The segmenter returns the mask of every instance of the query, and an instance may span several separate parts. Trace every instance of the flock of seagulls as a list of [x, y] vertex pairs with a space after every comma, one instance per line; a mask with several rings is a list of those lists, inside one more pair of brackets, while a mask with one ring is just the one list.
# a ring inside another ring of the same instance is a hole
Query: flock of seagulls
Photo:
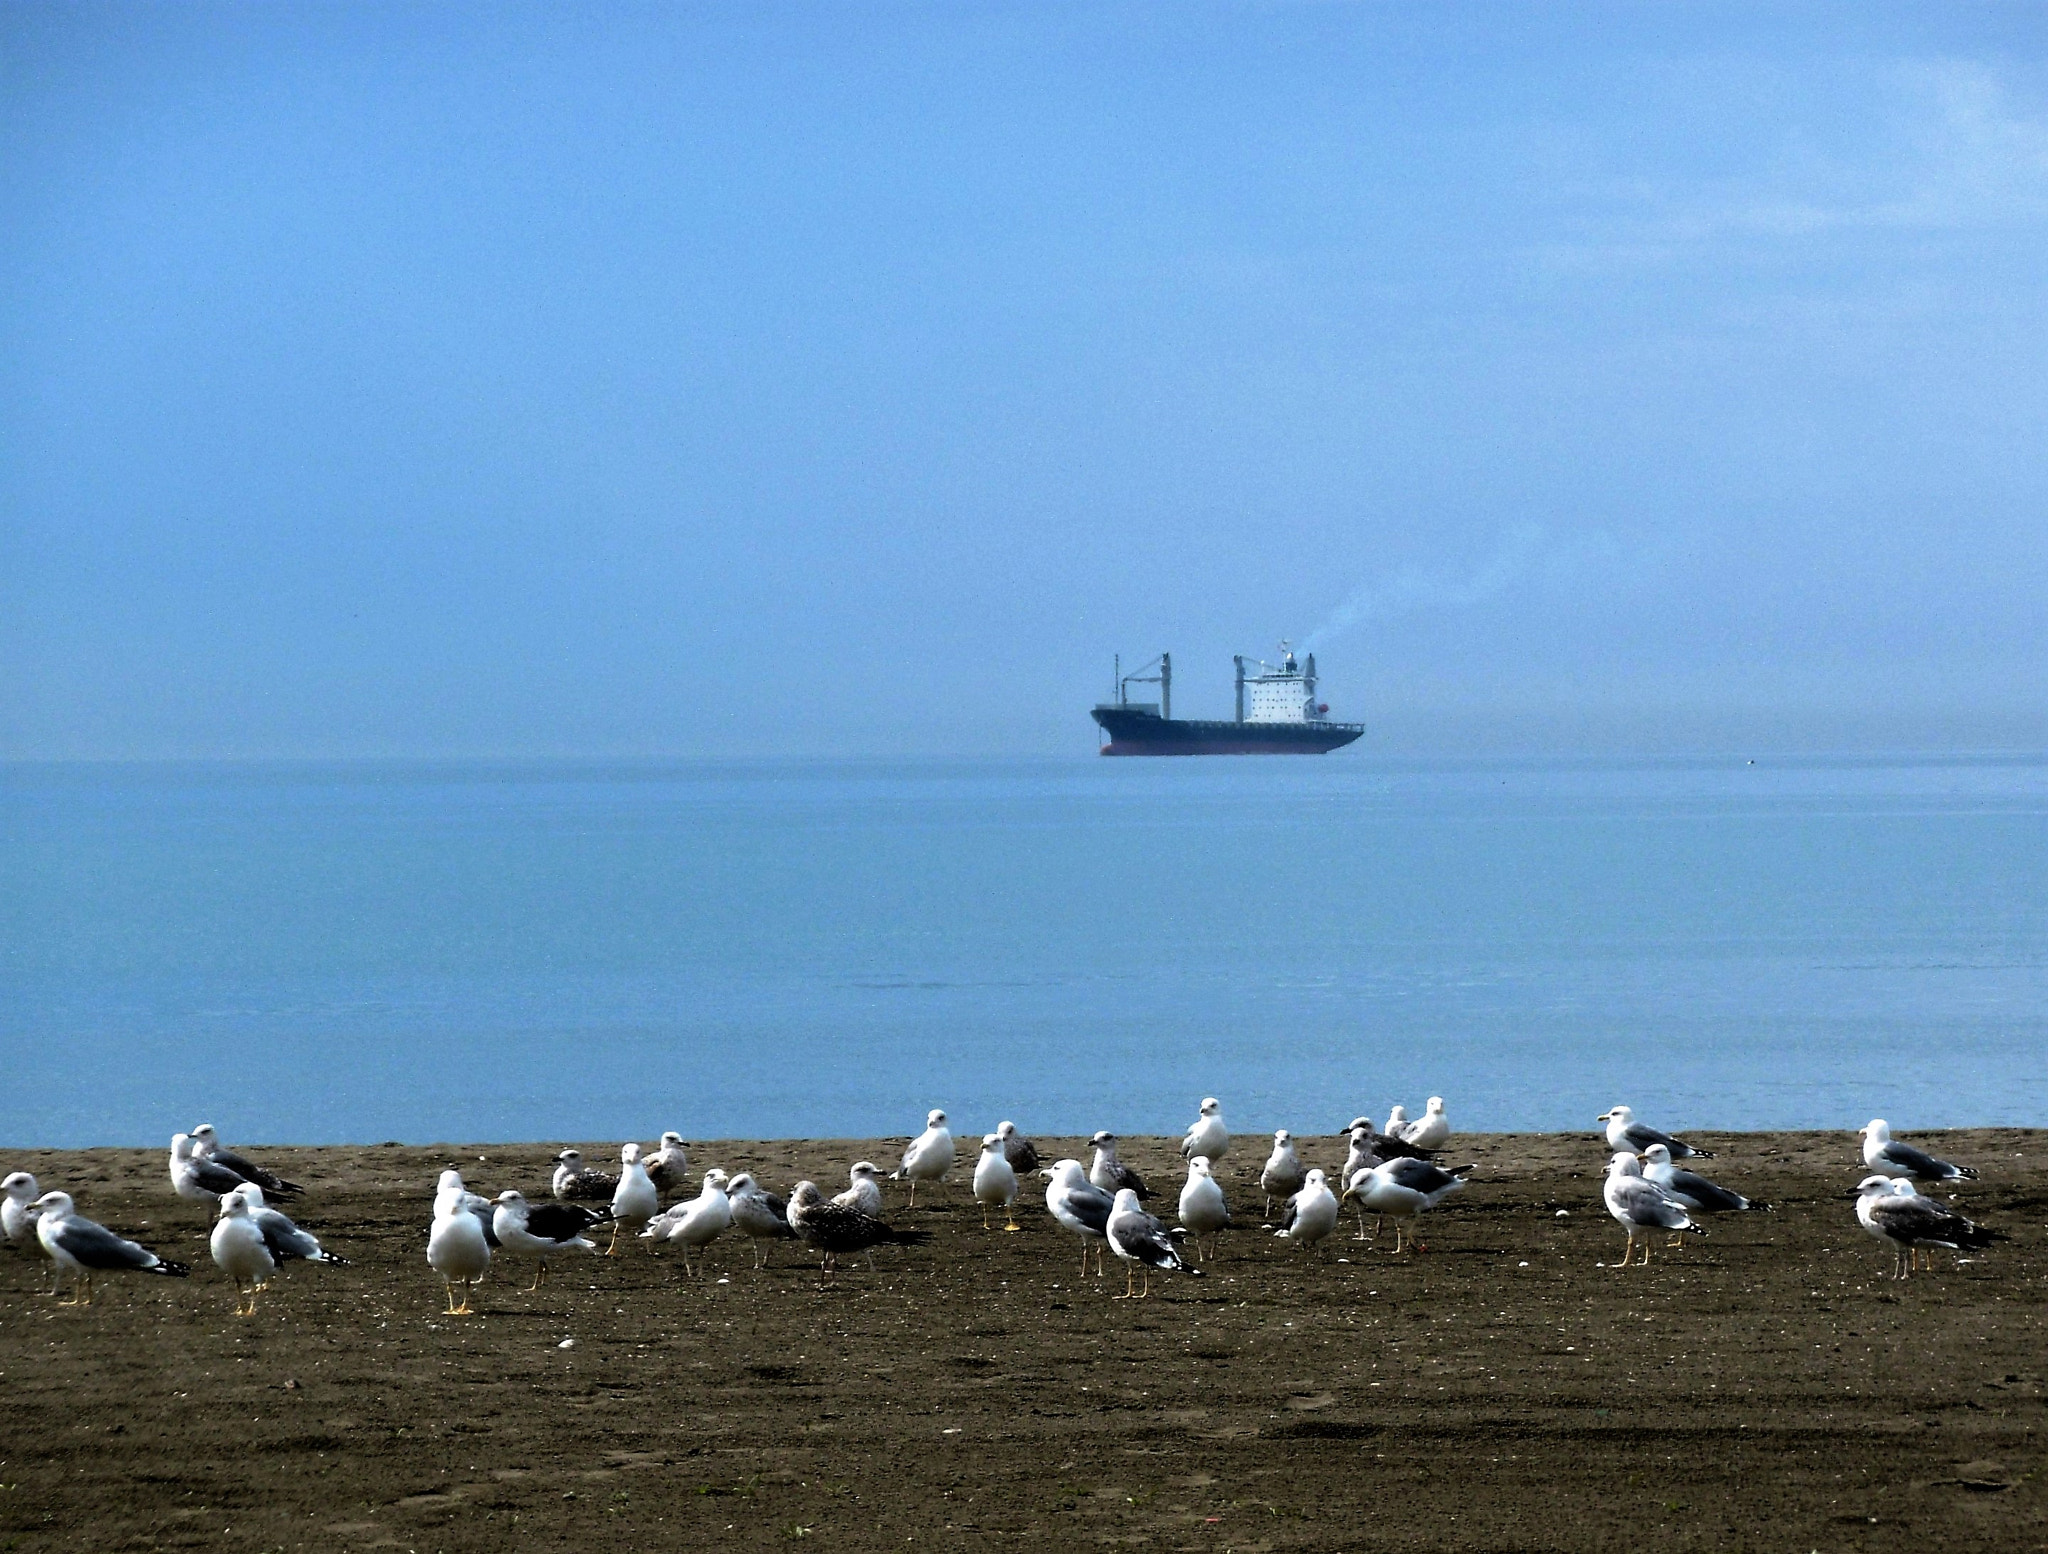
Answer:
[[[929, 1232], [894, 1228], [883, 1219], [883, 1173], [872, 1160], [852, 1163], [846, 1188], [832, 1196], [808, 1179], [780, 1197], [751, 1174], [704, 1169], [692, 1195], [685, 1181], [688, 1145], [673, 1131], [652, 1148], [624, 1143], [616, 1172], [591, 1167], [574, 1148], [557, 1155], [545, 1202], [508, 1188], [491, 1198], [470, 1190], [454, 1168], [439, 1174], [425, 1256], [445, 1285], [449, 1315], [470, 1315], [475, 1291], [498, 1256], [533, 1262], [532, 1292], [546, 1281], [549, 1263], [572, 1254], [618, 1255], [621, 1233], [678, 1251], [686, 1274], [695, 1275], [707, 1247], [732, 1230], [749, 1239], [759, 1269], [775, 1241], [800, 1241], [830, 1274], [844, 1258], [929, 1240]], [[969, 1185], [987, 1230], [1015, 1231], [1026, 1182], [1042, 1177], [1048, 1216], [1080, 1242], [1082, 1275], [1103, 1276], [1110, 1253], [1126, 1266], [1125, 1298], [1148, 1298], [1155, 1272], [1201, 1276], [1226, 1230], [1237, 1229], [1217, 1167], [1233, 1147], [1219, 1100], [1205, 1097], [1179, 1148], [1186, 1167], [1171, 1227], [1145, 1207], [1153, 1191], [1117, 1154], [1117, 1136], [1104, 1130], [1089, 1138], [1090, 1163], [1068, 1157], [1042, 1165], [1037, 1148], [1007, 1120], [981, 1138]], [[1382, 1126], [1361, 1115], [1346, 1129], [1346, 1159], [1335, 1175], [1306, 1164], [1294, 1133], [1277, 1129], [1256, 1181], [1265, 1203], [1259, 1224], [1279, 1241], [1324, 1255], [1349, 1206], [1366, 1241], [1366, 1216], [1395, 1222], [1395, 1252], [1421, 1249], [1419, 1219], [1464, 1187], [1476, 1166], [1439, 1163], [1453, 1135], [1442, 1097], [1431, 1097], [1417, 1120], [1397, 1105]], [[235, 1286], [237, 1315], [252, 1316], [281, 1264], [347, 1265], [271, 1202], [299, 1198], [305, 1190], [225, 1146], [210, 1123], [172, 1137], [168, 1173], [176, 1197], [206, 1206], [212, 1259]], [[1703, 1218], [1772, 1208], [1676, 1163], [1714, 1154], [1638, 1121], [1627, 1105], [1601, 1114], [1610, 1156], [1601, 1194], [1627, 1239], [1617, 1270], [1649, 1262], [1655, 1240], [1705, 1234]], [[1894, 1252], [1892, 1277], [1910, 1277], [1936, 1249], [1976, 1252], [2001, 1236], [1919, 1189], [1975, 1181], [1979, 1173], [1895, 1140], [1881, 1118], [1859, 1130], [1867, 1175], [1853, 1192], [1860, 1224]], [[28, 1171], [0, 1179], [0, 1229], [9, 1243], [40, 1249], [53, 1263], [52, 1295], [70, 1278], [70, 1305], [91, 1304], [96, 1279], [123, 1270], [185, 1278], [190, 1270], [83, 1217], [64, 1191], [42, 1192]], [[943, 1110], [934, 1109], [887, 1178], [932, 1192], [945, 1182], [961, 1158]]]

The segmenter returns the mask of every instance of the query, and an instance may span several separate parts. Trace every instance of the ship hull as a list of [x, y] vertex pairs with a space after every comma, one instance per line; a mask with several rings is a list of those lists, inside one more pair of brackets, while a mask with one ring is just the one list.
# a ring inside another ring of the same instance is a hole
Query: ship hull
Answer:
[[1321, 722], [1251, 724], [1222, 720], [1173, 720], [1117, 707], [1098, 707], [1091, 712], [1095, 720], [1110, 737], [1099, 753], [1106, 756], [1179, 756], [1257, 754], [1322, 754], [1349, 744], [1362, 737], [1364, 725]]

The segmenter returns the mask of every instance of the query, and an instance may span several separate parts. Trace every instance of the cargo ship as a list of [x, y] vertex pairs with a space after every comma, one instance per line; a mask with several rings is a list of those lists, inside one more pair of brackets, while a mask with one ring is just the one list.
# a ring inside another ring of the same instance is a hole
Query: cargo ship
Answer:
[[[1328, 720], [1329, 707], [1317, 699], [1315, 658], [1311, 653], [1300, 663], [1284, 641], [1278, 666], [1240, 655], [1235, 658], [1235, 716], [1233, 720], [1175, 720], [1171, 708], [1172, 670], [1170, 654], [1163, 653], [1130, 674], [1122, 672], [1119, 658], [1114, 669], [1114, 701], [1097, 704], [1091, 714], [1106, 738], [1099, 752], [1106, 756], [1173, 756], [1227, 754], [1323, 754], [1360, 739], [1366, 726]], [[1133, 685], [1158, 685], [1159, 702], [1133, 702], [1128, 689]]]

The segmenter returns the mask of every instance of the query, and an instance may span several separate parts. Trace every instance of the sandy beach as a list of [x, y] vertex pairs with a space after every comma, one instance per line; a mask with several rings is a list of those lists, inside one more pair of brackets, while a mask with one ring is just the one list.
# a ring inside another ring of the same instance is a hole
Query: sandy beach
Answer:
[[[1123, 1278], [1081, 1279], [1077, 1247], [1029, 1192], [1019, 1234], [984, 1232], [962, 1171], [912, 1214], [891, 1184], [890, 1219], [933, 1238], [826, 1281], [800, 1247], [778, 1243], [764, 1271], [737, 1234], [718, 1242], [702, 1278], [641, 1243], [564, 1263], [536, 1295], [524, 1264], [496, 1267], [472, 1318], [451, 1318], [422, 1253], [435, 1173], [453, 1163], [477, 1189], [541, 1191], [561, 1144], [249, 1150], [310, 1189], [291, 1212], [355, 1265], [285, 1269], [254, 1319], [236, 1319], [230, 1285], [207, 1259], [201, 1209], [172, 1197], [158, 1150], [6, 1151], [3, 1164], [75, 1193], [83, 1212], [194, 1266], [192, 1279], [110, 1278], [93, 1308], [63, 1309], [35, 1292], [48, 1266], [18, 1253], [0, 1262], [0, 1547], [458, 1550], [1113, 1545], [1174, 1549], [2028, 1549], [2048, 1543], [2042, 1487], [2048, 1132], [1985, 1130], [1917, 1137], [1984, 1174], [1959, 1195], [1963, 1210], [2011, 1237], [1983, 1255], [1898, 1284], [1845, 1196], [1863, 1174], [1850, 1134], [1705, 1134], [1715, 1179], [1779, 1207], [1724, 1220], [1646, 1269], [1616, 1270], [1622, 1239], [1598, 1198], [1603, 1147], [1587, 1136], [1468, 1136], [1453, 1152], [1480, 1165], [1470, 1188], [1426, 1222], [1427, 1253], [1336, 1238], [1319, 1259], [1258, 1232], [1257, 1138], [1240, 1139], [1222, 1174], [1240, 1222], [1202, 1278], [1174, 1278], [1147, 1303], [1111, 1300]], [[881, 1141], [698, 1143], [690, 1168], [754, 1169], [779, 1191], [805, 1175], [838, 1186], [850, 1159], [894, 1160]], [[1168, 1214], [1178, 1177], [1172, 1140], [1125, 1142]], [[1335, 1164], [1339, 1143], [1316, 1138], [1309, 1163]], [[615, 1159], [615, 1143], [580, 1141], [593, 1160]], [[1080, 1142], [1039, 1139], [1049, 1159]]]

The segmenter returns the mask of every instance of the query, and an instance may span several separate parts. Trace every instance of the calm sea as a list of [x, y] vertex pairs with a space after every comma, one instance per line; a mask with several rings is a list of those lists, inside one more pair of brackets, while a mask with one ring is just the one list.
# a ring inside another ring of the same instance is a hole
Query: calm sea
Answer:
[[913, 1132], [935, 1104], [974, 1134], [1009, 1116], [1029, 1132], [1176, 1132], [1213, 1093], [1236, 1128], [1320, 1131], [1439, 1092], [1461, 1129], [1582, 1129], [1615, 1100], [1667, 1126], [1850, 1128], [1880, 1113], [1901, 1128], [2048, 1121], [2048, 765], [2039, 761], [1391, 765], [1355, 755], [1310, 759], [561, 767], [393, 766], [4, 768], [0, 782], [0, 1143], [152, 1143], [208, 1119], [232, 1141], [343, 1141], [862, 1135]]

